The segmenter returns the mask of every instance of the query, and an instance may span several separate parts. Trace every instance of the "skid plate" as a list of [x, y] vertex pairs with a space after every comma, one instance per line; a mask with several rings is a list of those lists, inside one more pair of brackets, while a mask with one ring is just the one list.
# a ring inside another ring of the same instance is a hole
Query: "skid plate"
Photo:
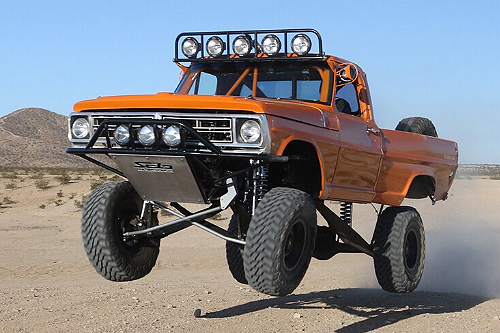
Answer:
[[190, 165], [184, 156], [162, 156], [128, 155], [109, 154], [111, 158], [115, 161], [117, 165], [144, 200], [189, 203], [205, 203], [204, 197], [197, 182], [194, 177]]

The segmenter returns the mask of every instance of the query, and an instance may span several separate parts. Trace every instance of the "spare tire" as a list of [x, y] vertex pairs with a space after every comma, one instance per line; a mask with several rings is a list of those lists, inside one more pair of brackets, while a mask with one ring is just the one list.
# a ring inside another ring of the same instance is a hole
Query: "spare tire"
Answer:
[[429, 136], [434, 137], [438, 137], [436, 129], [431, 120], [423, 117], [411, 117], [403, 119], [399, 122], [396, 128], [397, 131], [401, 131], [415, 133]]

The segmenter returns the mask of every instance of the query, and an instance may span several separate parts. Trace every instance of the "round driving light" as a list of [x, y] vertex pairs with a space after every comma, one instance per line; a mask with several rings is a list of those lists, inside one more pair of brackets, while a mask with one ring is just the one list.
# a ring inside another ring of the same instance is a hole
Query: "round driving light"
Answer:
[[74, 137], [78, 139], [82, 139], [88, 136], [90, 130], [90, 126], [86, 118], [78, 118], [73, 122], [72, 127], [72, 133]]
[[145, 146], [152, 146], [154, 143], [156, 138], [155, 137], [154, 129], [151, 125], [147, 125], [143, 127], [139, 130], [138, 137], [139, 142]]
[[181, 140], [181, 136], [179, 127], [174, 125], [170, 126], [164, 130], [163, 135], [163, 140], [168, 146], [173, 147], [174, 147], [180, 144]]
[[189, 58], [194, 58], [196, 57], [198, 52], [199, 52], [199, 44], [197, 40], [195, 38], [191, 37], [186, 37], [182, 43], [182, 51], [185, 56]]
[[117, 143], [121, 145], [126, 145], [130, 140], [130, 136], [131, 138], [129, 127], [125, 125], [120, 125], [115, 129], [114, 134], [114, 138]]
[[245, 56], [249, 54], [251, 50], [251, 42], [249, 38], [243, 35], [236, 37], [234, 41], [233, 42], [233, 51], [239, 56]]
[[246, 120], [242, 125], [240, 129], [240, 136], [244, 142], [249, 143], [253, 143], [257, 142], [260, 138], [261, 134], [261, 130], [260, 126], [258, 122], [254, 120]]
[[296, 54], [300, 56], [305, 55], [310, 52], [311, 46], [311, 41], [309, 37], [307, 35], [303, 34], [298, 34], [293, 37], [293, 38], [291, 42], [291, 47], [293, 52]]
[[206, 48], [209, 55], [213, 57], [218, 57], [222, 55], [225, 50], [225, 44], [221, 38], [217, 36], [213, 36], [208, 39], [208, 40], [206, 44]]
[[263, 38], [261, 43], [262, 51], [266, 54], [270, 56], [273, 56], [277, 54], [280, 50], [281, 46], [281, 42], [277, 36], [272, 34], [269, 34]]

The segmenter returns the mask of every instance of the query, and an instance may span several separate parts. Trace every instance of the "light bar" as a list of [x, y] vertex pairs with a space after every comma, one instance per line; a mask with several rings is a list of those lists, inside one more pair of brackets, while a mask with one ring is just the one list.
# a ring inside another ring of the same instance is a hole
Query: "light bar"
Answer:
[[[176, 40], [176, 49], [174, 61], [179, 62], [227, 61], [261, 61], [279, 59], [288, 59], [292, 60], [305, 59], [324, 59], [321, 35], [314, 29], [282, 29], [280, 30], [227, 31], [203, 32], [192, 32], [179, 34]], [[228, 49], [228, 45], [232, 45], [232, 49]], [[180, 53], [185, 57], [179, 57]]]

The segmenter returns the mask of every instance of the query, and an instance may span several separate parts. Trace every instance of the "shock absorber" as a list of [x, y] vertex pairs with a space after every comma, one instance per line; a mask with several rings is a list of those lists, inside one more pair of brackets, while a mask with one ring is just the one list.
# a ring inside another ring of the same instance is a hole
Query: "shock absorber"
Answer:
[[253, 189], [252, 212], [252, 216], [255, 212], [256, 207], [267, 191], [268, 189], [268, 181], [269, 167], [267, 164], [263, 164], [255, 168], [253, 172]]
[[340, 217], [347, 225], [352, 226], [352, 212], [353, 206], [352, 202], [341, 202], [340, 205]]

